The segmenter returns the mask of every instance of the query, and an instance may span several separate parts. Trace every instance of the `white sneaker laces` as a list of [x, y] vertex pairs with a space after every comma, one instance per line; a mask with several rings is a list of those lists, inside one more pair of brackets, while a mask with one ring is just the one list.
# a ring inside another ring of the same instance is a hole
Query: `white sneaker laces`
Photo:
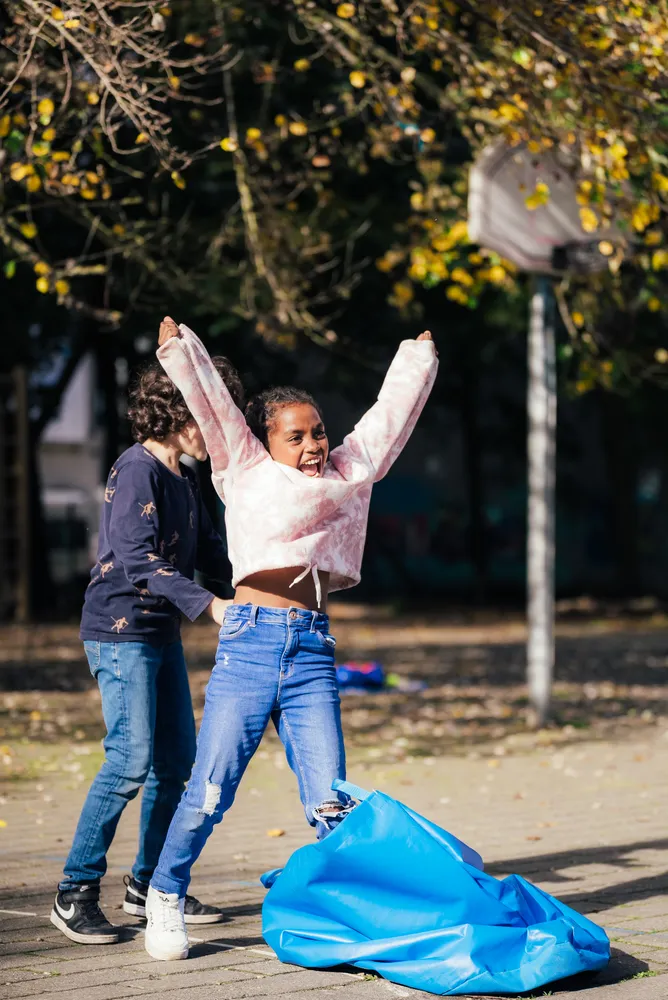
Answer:
[[184, 927], [183, 905], [185, 901], [180, 899], [176, 894], [167, 894], [159, 893], [158, 898], [160, 902], [159, 906], [152, 910], [152, 915], [158, 928], [161, 932], [172, 933], [176, 932], [183, 933]]

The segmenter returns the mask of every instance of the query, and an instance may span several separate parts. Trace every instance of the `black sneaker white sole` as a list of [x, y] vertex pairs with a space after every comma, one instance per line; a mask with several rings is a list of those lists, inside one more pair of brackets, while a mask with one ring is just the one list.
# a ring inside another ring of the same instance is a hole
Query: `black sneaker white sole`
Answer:
[[[224, 922], [225, 918], [223, 912], [216, 914], [205, 914], [201, 915], [191, 914], [184, 914], [184, 918], [186, 925], [209, 925]], [[146, 919], [146, 912], [145, 905], [137, 904], [124, 901], [122, 908], [124, 912], [140, 919]]]
[[104, 945], [118, 943], [120, 939], [120, 933], [108, 934], [80, 933], [71, 929], [65, 920], [61, 918], [54, 908], [50, 915], [50, 922], [67, 937], [74, 942], [84, 944]]
[[[186, 925], [211, 925], [224, 922], [225, 918], [224, 913], [214, 907], [207, 906], [187, 895], [185, 904], [184, 919]], [[130, 877], [125, 876], [126, 894], [122, 907], [124, 912], [139, 919], [146, 919], [145, 890]], [[196, 912], [200, 909], [205, 912]]]

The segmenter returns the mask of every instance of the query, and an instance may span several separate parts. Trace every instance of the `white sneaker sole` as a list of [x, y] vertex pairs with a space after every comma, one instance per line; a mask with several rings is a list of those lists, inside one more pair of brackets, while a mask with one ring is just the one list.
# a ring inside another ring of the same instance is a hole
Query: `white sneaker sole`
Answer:
[[163, 961], [175, 961], [187, 959], [189, 952], [189, 945], [179, 952], [168, 952], [155, 945], [145, 936], [145, 950], [150, 956], [156, 960]]
[[[191, 915], [185, 914], [184, 918], [186, 925], [208, 925], [222, 923], [225, 919], [223, 912], [215, 914]], [[146, 909], [144, 905], [132, 903], [125, 901], [122, 908], [125, 913], [142, 919], [146, 919]]]
[[70, 929], [65, 921], [59, 916], [55, 910], [52, 910], [50, 917], [50, 922], [71, 940], [77, 943], [84, 944], [102, 945], [119, 943], [120, 937], [118, 933], [114, 935], [90, 934], [81, 934]]

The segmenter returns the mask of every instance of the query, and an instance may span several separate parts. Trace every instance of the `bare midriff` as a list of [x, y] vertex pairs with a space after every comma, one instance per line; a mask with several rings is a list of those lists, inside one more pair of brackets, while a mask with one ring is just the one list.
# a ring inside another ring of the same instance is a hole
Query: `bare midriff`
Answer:
[[238, 584], [233, 603], [240, 604], [251, 604], [259, 606], [282, 608], [292, 607], [308, 610], [326, 612], [327, 600], [329, 581], [329, 572], [319, 572], [322, 595], [320, 608], [318, 606], [314, 581], [310, 572], [303, 580], [291, 587], [292, 582], [305, 571], [303, 567], [290, 567], [274, 570], [267, 570], [250, 575]]

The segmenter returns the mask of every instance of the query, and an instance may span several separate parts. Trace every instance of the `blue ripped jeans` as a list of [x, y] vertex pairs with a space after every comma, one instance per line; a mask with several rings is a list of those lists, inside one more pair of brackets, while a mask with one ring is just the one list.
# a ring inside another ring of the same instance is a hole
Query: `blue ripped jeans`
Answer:
[[142, 642], [109, 642], [85, 641], [84, 646], [90, 669], [99, 686], [107, 734], [104, 740], [105, 759], [91, 786], [82, 809], [60, 887], [65, 890], [74, 883], [98, 882], [107, 870], [106, 856], [123, 810], [143, 786], [138, 852], [132, 871], [133, 878], [145, 883], [149, 882], [159, 857], [168, 828], [190, 774], [196, 747], [194, 719], [185, 661], [181, 641], [158, 645]]
[[173, 819], [151, 884], [156, 890], [185, 896], [192, 868], [213, 829], [232, 804], [239, 784], [271, 718], [285, 747], [288, 763], [297, 777], [301, 800], [309, 823], [316, 828], [319, 840], [344, 816], [348, 806], [347, 796], [331, 792], [332, 780], [345, 777], [345, 757], [334, 663], [334, 640], [329, 634], [328, 616], [312, 611], [233, 605], [228, 608], [220, 632], [216, 661], [208, 687], [193, 773]]

